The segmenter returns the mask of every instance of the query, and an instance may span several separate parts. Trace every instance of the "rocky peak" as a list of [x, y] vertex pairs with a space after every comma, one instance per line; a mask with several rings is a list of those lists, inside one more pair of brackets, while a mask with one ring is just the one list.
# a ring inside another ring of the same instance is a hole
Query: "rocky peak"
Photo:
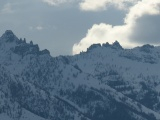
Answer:
[[144, 46], [140, 47], [140, 51], [147, 52], [145, 53], [150, 53], [151, 51], [154, 47], [153, 45], [145, 44], [147, 45], [142, 45]]
[[33, 43], [31, 40], [30, 43], [27, 43], [25, 37], [22, 41], [22, 38], [18, 39], [14, 33], [10, 30], [6, 30], [4, 34], [0, 37], [0, 43], [1, 49], [3, 49], [5, 51], [10, 51], [10, 50], [16, 54], [21, 55], [22, 57], [29, 54], [39, 55], [48, 54], [50, 55], [50, 52], [49, 51], [45, 49], [45, 50], [40, 51], [39, 46], [37, 44], [33, 44]]
[[6, 30], [4, 34], [9, 35], [13, 35], [15, 34], [11, 31], [13, 30]]
[[108, 42], [103, 44], [102, 43], [102, 47], [110, 47], [111, 46]]
[[121, 45], [120, 45], [118, 41], [115, 41], [112, 45], [113, 48], [116, 49], [123, 49]]
[[106, 47], [107, 48], [108, 47], [112, 49], [121, 50], [123, 50], [123, 48], [118, 41], [116, 41], [112, 44], [110, 44], [107, 42], [101, 45], [102, 44], [93, 44], [87, 49], [87, 53], [88, 51], [92, 51], [92, 50], [97, 48]]
[[92, 50], [96, 48], [101, 47], [101, 44], [94, 44], [90, 46], [87, 50], [88, 51]]
[[5, 41], [6, 42], [11, 42], [19, 40], [18, 39], [11, 30], [6, 30], [4, 34], [1, 36], [1, 40]]

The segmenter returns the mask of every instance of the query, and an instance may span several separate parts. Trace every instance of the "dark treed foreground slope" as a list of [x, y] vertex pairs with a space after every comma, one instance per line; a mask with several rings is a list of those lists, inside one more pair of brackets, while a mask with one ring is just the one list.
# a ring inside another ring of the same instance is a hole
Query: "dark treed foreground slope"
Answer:
[[117, 41], [111, 45], [107, 43], [102, 45], [97, 44], [90, 47], [87, 51], [74, 56], [67, 56], [51, 57], [49, 51], [47, 50], [40, 51], [38, 45], [34, 45], [32, 42], [28, 43], [24, 40], [19, 39], [12, 33], [14, 32], [7, 30], [0, 39], [0, 120], [160, 120], [160, 64], [160, 47], [155, 47], [150, 45], [146, 45], [132, 49], [123, 49]]

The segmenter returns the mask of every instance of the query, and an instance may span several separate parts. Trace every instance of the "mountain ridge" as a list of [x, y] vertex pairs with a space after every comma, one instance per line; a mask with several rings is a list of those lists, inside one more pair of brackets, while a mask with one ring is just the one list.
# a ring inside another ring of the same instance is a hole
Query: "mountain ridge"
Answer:
[[105, 119], [113, 120], [117, 120], [121, 119], [126, 120], [160, 120], [160, 94], [159, 96], [160, 88], [160, 77], [158, 73], [160, 62], [160, 47], [156, 47], [149, 45], [145, 45], [141, 47], [137, 47], [132, 49], [123, 49], [121, 45], [117, 41], [111, 45], [108, 43], [102, 45], [98, 44], [93, 45], [88, 48], [87, 52], [81, 52], [80, 54], [72, 56], [63, 56], [51, 57], [51, 56], [48, 50], [44, 50], [40, 51], [38, 45], [34, 45], [33, 42], [28, 43], [24, 40], [17, 38], [12, 31], [7, 30], [0, 39], [0, 82], [0, 117], [6, 117], [12, 120], [26, 120], [35, 118], [35, 120], [107, 120]]

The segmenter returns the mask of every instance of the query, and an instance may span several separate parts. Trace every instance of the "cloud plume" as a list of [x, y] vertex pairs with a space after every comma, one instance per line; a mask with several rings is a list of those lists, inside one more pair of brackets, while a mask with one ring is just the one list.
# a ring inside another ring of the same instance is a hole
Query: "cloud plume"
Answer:
[[43, 0], [43, 2], [47, 3], [52, 6], [56, 6], [64, 3], [71, 2], [73, 1], [71, 0]]
[[[147, 43], [155, 44], [159, 44], [160, 42], [160, 36], [157, 32], [158, 29], [160, 24], [158, 24], [157, 25], [158, 20], [160, 20], [160, 0], [149, 1], [147, 0], [143, 0], [136, 3], [136, 4], [129, 8], [128, 13], [124, 19], [124, 24], [119, 26], [113, 26], [105, 23], [97, 24], [93, 25], [91, 29], [88, 30], [88, 32], [84, 38], [78, 43], [74, 44], [73, 49], [73, 54], [76, 54], [82, 51], [86, 51], [86, 50], [91, 44], [98, 43], [104, 43], [108, 42], [111, 43], [117, 40], [123, 45], [121, 46], [128, 48]], [[158, 38], [155, 40], [151, 39], [151, 37], [150, 36]], [[146, 38], [150, 38], [146, 40], [145, 41]], [[157, 21], [157, 22], [153, 22], [156, 21]], [[152, 34], [155, 33], [154, 35]]]
[[81, 1], [80, 6], [81, 10], [88, 11], [98, 11], [105, 10], [108, 6], [112, 5], [116, 7], [117, 8], [121, 9], [125, 9], [131, 5], [129, 4], [133, 4], [137, 3], [138, 0], [100, 0], [102, 1], [94, 0], [82, 0], [82, 3]]

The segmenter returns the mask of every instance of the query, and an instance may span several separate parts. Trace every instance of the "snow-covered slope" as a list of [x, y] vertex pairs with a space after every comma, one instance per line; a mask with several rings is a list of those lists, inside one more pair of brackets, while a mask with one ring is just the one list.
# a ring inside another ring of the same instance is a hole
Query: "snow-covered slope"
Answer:
[[155, 47], [150, 45], [146, 45], [132, 49], [123, 49], [118, 42], [114, 42], [112, 46], [107, 43], [101, 46], [97, 47], [92, 47], [98, 45], [92, 45], [88, 50], [86, 53], [81, 53], [81, 55], [78, 55], [70, 58], [72, 62], [72, 64], [76, 64], [81, 70], [92, 75], [99, 80], [100, 84], [106, 84], [110, 86], [118, 91], [131, 98], [132, 98], [148, 107], [158, 112], [160, 111], [159, 105], [160, 79], [159, 68], [160, 70], [160, 47]]
[[38, 45], [34, 45], [33, 42], [27, 43], [25, 40], [19, 39], [14, 35], [12, 31], [7, 30], [0, 39], [0, 119], [9, 120], [85, 120], [160, 120], [160, 101], [159, 97], [160, 87], [160, 77], [159, 73], [160, 67], [160, 47], [155, 47], [150, 45], [146, 45], [132, 49], [123, 49], [118, 42], [113, 43], [113, 45], [106, 43], [101, 46], [100, 44], [92, 45], [86, 52], [73, 56], [67, 56], [51, 57], [48, 50], [44, 50], [40, 51]]

